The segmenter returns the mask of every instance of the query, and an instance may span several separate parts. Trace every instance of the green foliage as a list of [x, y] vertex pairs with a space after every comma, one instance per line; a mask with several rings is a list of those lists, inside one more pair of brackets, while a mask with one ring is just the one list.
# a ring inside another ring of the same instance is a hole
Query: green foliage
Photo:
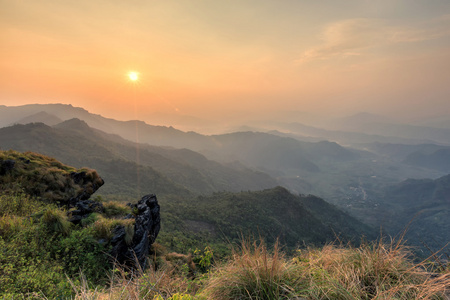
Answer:
[[81, 220], [81, 226], [85, 227], [90, 225], [96, 222], [102, 216], [98, 213], [94, 213], [96, 212], [89, 214], [88, 217], [85, 218]]
[[23, 218], [12, 215], [5, 215], [7, 216], [0, 217], [0, 237], [7, 239], [12, 236], [23, 228], [29, 226], [33, 224], [32, 220], [28, 218]]
[[92, 228], [85, 228], [83, 229], [74, 231], [68, 236], [60, 240], [52, 248], [52, 253], [62, 262], [65, 271], [69, 276], [73, 276], [77, 274], [82, 270], [84, 275], [91, 281], [96, 282], [101, 282], [106, 279], [105, 276], [110, 268], [109, 259], [107, 255], [108, 247], [104, 244], [100, 244], [94, 237], [94, 233]]
[[40, 291], [49, 297], [53, 297], [57, 295], [64, 295], [68, 296], [72, 293], [64, 274], [64, 267], [56, 261], [52, 259], [52, 254], [46, 246], [52, 239], [41, 228], [38, 224], [22, 223], [20, 230], [6, 236], [6, 238], [0, 237], [0, 272], [0, 295], [11, 294], [9, 295], [23, 296]]
[[196, 264], [197, 268], [200, 272], [205, 273], [210, 269], [213, 263], [213, 250], [211, 247], [207, 246], [203, 250], [195, 249], [193, 252], [193, 262]]
[[33, 219], [14, 216], [4, 216], [0, 218], [0, 266], [0, 296], [9, 294], [17, 297], [21, 295], [27, 298], [33, 293], [41, 291], [47, 297], [52, 298], [61, 297], [66, 298], [73, 294], [72, 288], [66, 278], [66, 274], [71, 277], [75, 276], [82, 270], [91, 282], [100, 283], [105, 281], [110, 267], [107, 254], [108, 249], [106, 245], [99, 244], [94, 237], [93, 229], [89, 227], [79, 230], [66, 230], [65, 224], [66, 220], [60, 221], [61, 215], [53, 208], [49, 207], [42, 217], [40, 222], [33, 222]]
[[9, 215], [24, 216], [28, 216], [35, 212], [45, 205], [41, 201], [26, 194], [22, 191], [10, 191], [8, 194], [5, 190], [0, 193], [0, 217]]

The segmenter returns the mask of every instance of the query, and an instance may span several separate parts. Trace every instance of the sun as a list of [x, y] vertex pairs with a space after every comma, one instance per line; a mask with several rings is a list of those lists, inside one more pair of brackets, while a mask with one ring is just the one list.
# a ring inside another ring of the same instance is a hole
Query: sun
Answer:
[[128, 76], [131, 81], [137, 81], [138, 79], [138, 73], [136, 72], [130, 72], [129, 71]]

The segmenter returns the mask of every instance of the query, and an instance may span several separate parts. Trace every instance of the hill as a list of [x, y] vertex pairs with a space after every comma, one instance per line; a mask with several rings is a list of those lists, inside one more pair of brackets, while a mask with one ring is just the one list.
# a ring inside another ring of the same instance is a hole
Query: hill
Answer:
[[155, 193], [162, 195], [167, 194], [181, 194], [190, 192], [205, 193], [222, 190], [236, 191], [272, 187], [276, 185], [276, 181], [265, 174], [243, 167], [236, 169], [207, 159], [203, 156], [190, 150], [165, 148], [132, 143], [117, 136], [107, 134], [91, 128], [84, 122], [77, 119], [72, 119], [52, 127], [39, 123], [23, 125], [17, 125], [0, 129], [0, 147], [4, 149], [16, 149], [20, 151], [34, 151], [53, 156], [69, 164], [76, 166], [90, 165], [105, 174], [105, 179], [107, 183], [103, 189], [103, 194], [111, 194], [136, 195], [140, 184], [144, 184]]
[[[234, 193], [226, 192], [215, 193], [209, 196], [199, 196], [189, 201], [180, 200], [167, 203], [166, 209], [176, 216], [181, 225], [181, 229], [184, 233], [183, 237], [178, 237], [181, 245], [175, 245], [179, 251], [185, 251], [195, 243], [188, 240], [196, 235], [203, 237], [204, 243], [217, 243], [221, 241], [228, 241], [237, 242], [244, 236], [262, 237], [272, 245], [278, 237], [282, 245], [291, 250], [308, 245], [322, 245], [334, 241], [338, 237], [343, 241], [351, 241], [358, 244], [363, 235], [372, 240], [377, 235], [371, 228], [319, 198], [311, 195], [294, 195], [281, 186], [276, 188], [259, 191]], [[168, 224], [168, 228], [175, 228], [180, 225], [180, 224]], [[165, 240], [164, 233], [160, 237], [160, 242]]]

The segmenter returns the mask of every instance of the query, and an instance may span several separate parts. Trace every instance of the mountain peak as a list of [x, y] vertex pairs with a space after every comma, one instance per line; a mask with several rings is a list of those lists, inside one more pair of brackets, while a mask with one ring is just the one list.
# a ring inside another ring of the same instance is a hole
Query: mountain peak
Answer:
[[82, 131], [87, 130], [92, 130], [92, 128], [84, 121], [77, 118], [74, 118], [67, 120], [53, 126], [55, 128], [62, 129], [66, 129]]
[[39, 123], [43, 123], [47, 125], [52, 126], [62, 122], [62, 120], [54, 115], [49, 113], [45, 111], [40, 111], [33, 114], [27, 116], [18, 121], [14, 122], [14, 124], [18, 124]]

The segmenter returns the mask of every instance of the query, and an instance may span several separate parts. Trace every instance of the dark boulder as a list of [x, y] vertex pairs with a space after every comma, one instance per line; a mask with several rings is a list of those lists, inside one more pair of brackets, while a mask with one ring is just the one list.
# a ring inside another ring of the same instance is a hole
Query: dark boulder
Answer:
[[90, 200], [81, 200], [79, 201], [74, 203], [72, 207], [76, 209], [70, 211], [69, 214], [69, 221], [75, 224], [80, 224], [81, 220], [89, 216], [91, 213], [96, 212], [103, 212], [105, 211], [103, 206], [102, 203], [96, 201]]
[[123, 226], [116, 227], [114, 231], [114, 236], [111, 241], [112, 249], [110, 253], [117, 261], [118, 263], [132, 267], [136, 266], [137, 262], [143, 270], [146, 268], [146, 262], [150, 247], [154, 242], [160, 230], [160, 208], [156, 196], [152, 194], [143, 197], [138, 203], [131, 206], [135, 213], [134, 219], [135, 217], [134, 233], [132, 241], [130, 245], [127, 244], [125, 238], [126, 232]]
[[13, 169], [15, 165], [15, 161], [11, 159], [6, 159], [8, 160], [1, 161], [0, 166], [0, 175], [4, 175], [8, 172]]

